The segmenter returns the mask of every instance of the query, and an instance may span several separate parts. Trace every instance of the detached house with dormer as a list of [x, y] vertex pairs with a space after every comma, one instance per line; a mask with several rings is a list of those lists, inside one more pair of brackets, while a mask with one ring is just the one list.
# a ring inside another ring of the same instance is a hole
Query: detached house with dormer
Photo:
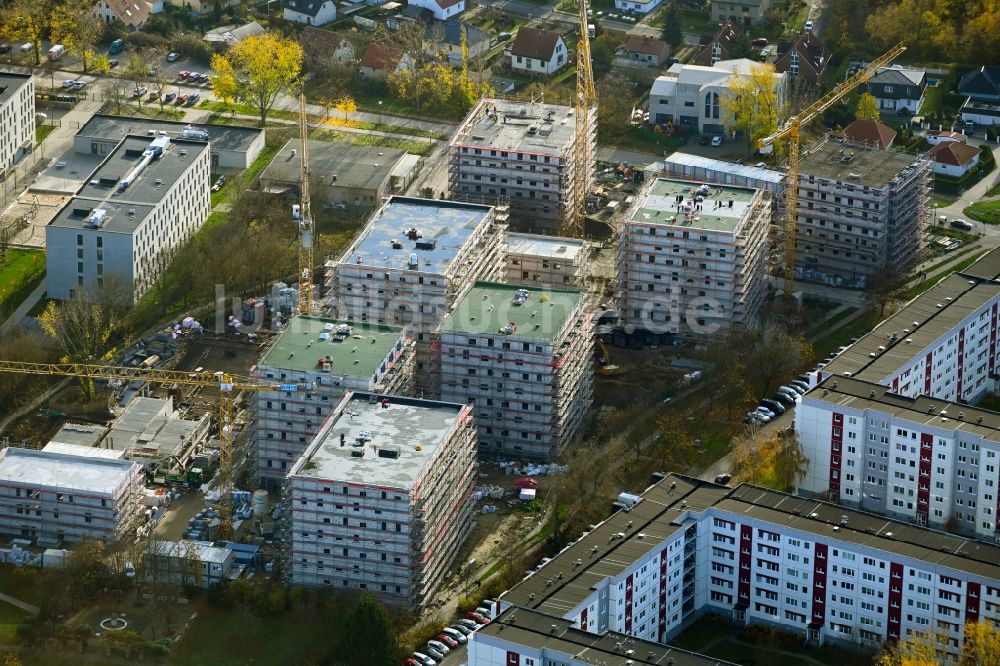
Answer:
[[559, 33], [541, 29], [521, 27], [518, 32], [510, 51], [510, 61], [512, 71], [531, 74], [553, 75], [565, 67], [568, 61], [568, 52], [565, 42]]
[[691, 64], [707, 67], [710, 67], [719, 61], [732, 59], [736, 57], [738, 47], [743, 37], [743, 32], [733, 21], [726, 21], [719, 28], [714, 35], [707, 39], [703, 38], [700, 49], [692, 60]]
[[1000, 124], [1000, 67], [994, 66], [983, 66], [979, 69], [966, 73], [962, 78], [958, 88], [959, 93], [966, 98], [960, 110], [962, 121], [983, 125], [991, 125]]
[[463, 12], [465, 8], [465, 0], [409, 0], [408, 7], [419, 7], [428, 10], [436, 20], [445, 21]]
[[775, 70], [779, 72], [787, 72], [792, 79], [800, 78], [811, 83], [816, 83], [826, 71], [831, 54], [820, 39], [811, 31], [802, 31], [794, 41], [779, 43], [775, 63]]
[[309, 25], [319, 26], [334, 21], [337, 17], [336, 4], [331, 0], [283, 0], [283, 16], [286, 20]]
[[879, 109], [886, 111], [899, 113], [904, 111], [913, 114], [917, 114], [923, 103], [927, 84], [926, 72], [919, 70], [915, 70], [895, 66], [882, 69], [862, 87], [862, 92], [868, 92], [877, 99]]

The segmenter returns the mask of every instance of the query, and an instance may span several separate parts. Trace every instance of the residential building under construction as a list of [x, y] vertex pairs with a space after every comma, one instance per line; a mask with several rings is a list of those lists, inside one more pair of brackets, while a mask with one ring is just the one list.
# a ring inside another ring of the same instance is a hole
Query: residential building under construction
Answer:
[[473, 491], [476, 477], [476, 429], [469, 405], [352, 392], [345, 397], [289, 473], [289, 502], [291, 521], [287, 563], [293, 585], [369, 592], [388, 605], [417, 611], [435, 592], [472, 528]]
[[578, 239], [515, 233], [508, 233], [506, 251], [506, 280], [512, 283], [566, 289], [584, 289], [588, 273], [588, 261], [591, 248], [589, 242]]
[[846, 136], [840, 141], [826, 140], [802, 153], [800, 160], [796, 245], [796, 279], [814, 280], [845, 287], [864, 288], [869, 276], [886, 269], [905, 270], [913, 264], [924, 244], [923, 238], [930, 220], [928, 215], [932, 186], [931, 161], [925, 157], [902, 153]]
[[[449, 186], [452, 197], [494, 203], [504, 198], [509, 199], [517, 231], [552, 233], [575, 207], [576, 178], [585, 178], [590, 185], [594, 178], [597, 118], [596, 109], [592, 110], [586, 137], [576, 137], [575, 109], [568, 106], [531, 102], [521, 102], [484, 98], [469, 113], [452, 138], [450, 148]], [[580, 139], [589, 143], [586, 173], [578, 175], [574, 166], [575, 144]]]
[[440, 380], [442, 400], [473, 405], [479, 432], [480, 449], [484, 454], [531, 459], [549, 459], [558, 455], [574, 438], [592, 399], [594, 321], [581, 292], [481, 282], [466, 292], [442, 324], [440, 332]]
[[390, 196], [373, 214], [366, 226], [339, 260], [328, 262], [328, 310], [339, 320], [359, 323], [404, 326], [415, 343], [415, 388], [421, 395], [436, 396], [437, 387], [428, 382], [428, 340], [461, 292], [477, 280], [499, 279], [503, 274], [503, 251], [508, 212], [505, 205], [490, 206], [449, 201]]
[[766, 260], [768, 227], [772, 213], [770, 195], [764, 190], [659, 178], [649, 182], [626, 217], [618, 252], [619, 306], [625, 325], [636, 331], [691, 338], [723, 333], [736, 327], [752, 327], [767, 290]]
[[254, 433], [257, 471], [261, 488], [277, 492], [289, 470], [348, 391], [387, 393], [401, 392], [407, 388], [411, 361], [403, 328], [376, 324], [346, 323], [319, 317], [298, 316], [273, 340], [262, 356], [254, 374], [260, 379], [309, 386], [311, 390], [285, 392], [259, 391], [254, 394]]

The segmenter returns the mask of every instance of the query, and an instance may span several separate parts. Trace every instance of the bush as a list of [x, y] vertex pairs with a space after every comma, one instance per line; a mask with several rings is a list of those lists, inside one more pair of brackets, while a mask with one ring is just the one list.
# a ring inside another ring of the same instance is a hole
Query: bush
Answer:
[[137, 49], [152, 48], [162, 50], [166, 49], [168, 42], [164, 37], [157, 35], [141, 31], [135, 31], [125, 36], [124, 40], [128, 46]]
[[209, 66], [213, 53], [209, 47], [197, 34], [191, 33], [187, 33], [172, 40], [171, 45], [173, 50], [195, 61]]

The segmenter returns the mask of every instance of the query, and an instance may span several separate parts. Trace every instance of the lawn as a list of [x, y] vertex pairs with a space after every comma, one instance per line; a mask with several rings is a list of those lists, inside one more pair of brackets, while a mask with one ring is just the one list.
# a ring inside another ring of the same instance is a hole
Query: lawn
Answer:
[[[701, 35], [712, 35], [717, 31], [718, 27], [710, 18], [707, 10], [697, 10], [686, 8], [682, 12], [682, 21], [681, 26], [682, 32]], [[665, 25], [665, 10], [660, 10], [649, 22], [652, 27], [658, 28], [662, 29]]]
[[45, 271], [45, 260], [44, 253], [40, 250], [32, 250], [12, 248], [6, 251], [6, 255], [0, 266], [0, 309], [6, 309], [8, 300], [17, 297], [30, 283], [44, 275]]
[[912, 299], [926, 291], [932, 287], [944, 277], [952, 273], [959, 272], [966, 269], [987, 252], [984, 251], [975, 252], [973, 256], [938, 273], [931, 275], [925, 280], [908, 290], [906, 294], [906, 299]]
[[614, 146], [622, 149], [659, 155], [666, 151], [674, 152], [687, 142], [687, 137], [669, 137], [644, 127], [630, 125], [625, 130], [624, 134], [616, 137], [598, 137], [598, 144], [603, 145]]
[[23, 618], [28, 614], [14, 606], [0, 601], [0, 645], [13, 643], [16, 634], [17, 628]]
[[22, 601], [37, 605], [42, 601], [42, 594], [37, 584], [38, 571], [33, 569], [23, 569], [0, 563], [0, 590]]
[[988, 224], [1000, 224], [1000, 200], [994, 200], [992, 201], [980, 201], [965, 208], [963, 212], [966, 216], [975, 220]]
[[202, 609], [188, 631], [172, 651], [168, 663], [189, 666], [243, 666], [250, 663], [265, 664], [288, 664], [321, 663], [333, 652], [335, 638], [330, 626], [319, 614], [293, 611], [270, 617], [261, 617], [239, 610]]
[[48, 135], [52, 133], [55, 129], [55, 126], [51, 125], [36, 125], [36, 146], [42, 143]]
[[872, 328], [872, 323], [873, 312], [865, 311], [855, 319], [822, 337], [816, 339], [813, 343], [813, 348], [817, 358], [821, 358], [832, 352], [841, 346], [847, 345], [851, 338], [861, 336]]

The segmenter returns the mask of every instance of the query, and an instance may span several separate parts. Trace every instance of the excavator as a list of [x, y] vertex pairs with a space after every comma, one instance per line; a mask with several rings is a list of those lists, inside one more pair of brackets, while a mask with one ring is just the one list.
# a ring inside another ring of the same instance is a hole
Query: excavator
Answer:
[[601, 375], [610, 376], [620, 375], [622, 373], [621, 368], [617, 365], [611, 364], [609, 353], [603, 341], [597, 337], [595, 348], [598, 355], [598, 361], [599, 367], [598, 371]]

